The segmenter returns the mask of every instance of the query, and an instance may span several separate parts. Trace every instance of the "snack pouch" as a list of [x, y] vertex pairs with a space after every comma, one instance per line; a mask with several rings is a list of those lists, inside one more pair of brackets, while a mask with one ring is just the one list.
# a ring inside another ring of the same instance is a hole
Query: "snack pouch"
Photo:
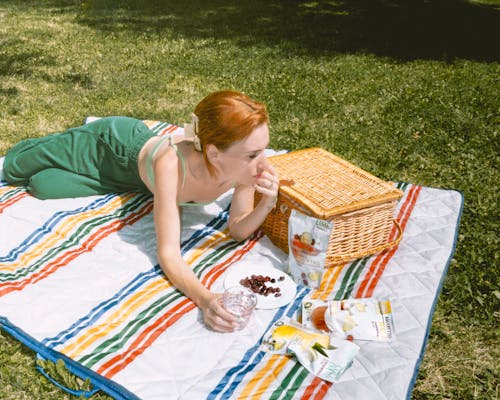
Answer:
[[324, 348], [328, 348], [330, 343], [330, 337], [326, 334], [317, 332], [307, 328], [300, 324], [288, 318], [281, 318], [273, 324], [271, 328], [266, 333], [263, 338], [263, 342], [267, 347], [265, 350], [274, 354], [287, 354], [289, 346], [292, 342], [303, 347], [305, 349], [311, 349], [317, 343]]
[[304, 299], [302, 306], [302, 322], [307, 327], [314, 328], [320, 331], [329, 332], [335, 337], [358, 340], [381, 341], [392, 341], [395, 337], [395, 331], [391, 305], [390, 301], [386, 299], [369, 298], [351, 299], [342, 300], [338, 301], [334, 300], [326, 300], [312, 299], [309, 297]]
[[334, 349], [323, 349], [322, 351], [306, 352], [301, 346], [297, 346], [293, 341], [289, 346], [289, 351], [294, 354], [298, 361], [311, 373], [320, 378], [329, 382], [336, 382], [340, 377], [352, 364], [355, 357], [359, 350], [359, 346], [349, 341], [340, 339], [334, 339], [330, 342]]
[[319, 219], [302, 214], [296, 210], [292, 210], [289, 218], [288, 231], [289, 255], [289, 263], [290, 273], [295, 282], [312, 288], [313, 289], [318, 289], [323, 275], [325, 264], [326, 254], [328, 247], [330, 235], [333, 227], [333, 222]]
[[336, 381], [351, 365], [355, 356], [360, 348], [354, 343], [341, 339], [331, 338], [326, 334], [313, 331], [287, 318], [278, 320], [266, 333], [263, 342], [267, 347], [265, 350], [274, 354], [292, 355], [296, 357], [297, 361], [311, 373], [320, 378], [330, 382]]
[[328, 307], [328, 300], [319, 299], [315, 299], [310, 296], [312, 295], [307, 295], [302, 302], [302, 324], [307, 327], [321, 331], [330, 334], [331, 332], [326, 324], [325, 319], [325, 313]]

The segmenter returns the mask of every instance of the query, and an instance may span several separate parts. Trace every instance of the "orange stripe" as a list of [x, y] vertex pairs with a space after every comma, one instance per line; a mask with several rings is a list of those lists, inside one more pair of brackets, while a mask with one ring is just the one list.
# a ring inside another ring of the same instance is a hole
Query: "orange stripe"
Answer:
[[[164, 313], [157, 321], [142, 332], [131, 344], [126, 352], [118, 354], [109, 360], [99, 368], [96, 372], [101, 375], [110, 378], [123, 369], [137, 357], [145, 351], [156, 339], [156, 338], [181, 317], [196, 307], [190, 300], [186, 298], [172, 309]], [[128, 355], [124, 357], [125, 353]], [[115, 366], [111, 368], [114, 364]]]
[[[370, 297], [373, 293], [374, 289], [380, 278], [388, 262], [396, 251], [398, 246], [397, 246], [390, 250], [377, 255], [372, 263], [355, 296], [356, 298], [365, 297]], [[398, 214], [398, 220], [400, 221], [402, 233], [403, 233], [416, 201], [422, 187], [416, 186], [412, 186]], [[321, 386], [317, 391], [316, 386], [318, 382], [316, 377], [308, 386], [301, 400], [307, 400], [316, 392], [312, 400], [319, 400], [324, 398], [331, 386], [328, 382], [320, 381]], [[389, 240], [393, 239], [396, 232], [394, 227], [390, 234]], [[368, 285], [368, 289], [363, 297], [363, 292]], [[380, 263], [382, 265], [378, 268]], [[374, 276], [373, 281], [372, 276]]]
[[209, 289], [217, 279], [226, 271], [229, 266], [238, 261], [248, 252], [253, 248], [258, 241], [263, 235], [263, 233], [259, 233], [259, 234], [248, 241], [245, 246], [234, 253], [230, 258], [223, 262], [213, 267], [202, 279], [202, 283], [207, 285]]
[[8, 271], [14, 271], [19, 268], [19, 266], [23, 267], [29, 264], [34, 258], [42, 256], [46, 250], [54, 247], [56, 243], [60, 242], [61, 238], [66, 236], [79, 223], [90, 217], [99, 216], [111, 211], [109, 210], [115, 211], [119, 205], [123, 204], [136, 194], [131, 193], [123, 197], [117, 197], [103, 207], [96, 209], [88, 210], [65, 219], [48, 235], [44, 239], [44, 241], [38, 243], [28, 252], [23, 252], [15, 262], [9, 265], [4, 266], [1, 270]]
[[59, 351], [72, 358], [75, 358], [96, 341], [107, 334], [115, 327], [125, 320], [135, 311], [147, 301], [170, 286], [172, 286], [162, 278], [160, 277], [151, 282], [145, 287], [125, 302], [102, 322], [85, 332], [85, 335], [78, 338], [78, 339], [61, 349]]
[[333, 385], [331, 382], [321, 381], [320, 385], [321, 385], [319, 389], [313, 399], [314, 400], [319, 400], [324, 398], [328, 391], [332, 386]]
[[[365, 297], [371, 297], [375, 288], [375, 287], [384, 271], [387, 264], [397, 250], [399, 246], [396, 246], [387, 252], [385, 257], [381, 265], [376, 272], [374, 279], [371, 282], [365, 295]], [[419, 194], [421, 189], [420, 185], [415, 192], [413, 197], [407, 208], [406, 214], [401, 222], [401, 228], [403, 232], [415, 205]]]
[[167, 134], [169, 134], [173, 132], [179, 128], [179, 127], [175, 125], [171, 125], [159, 131], [158, 136], [163, 136]]
[[[163, 332], [180, 318], [196, 307], [190, 299], [187, 298], [176, 306], [168, 311], [159, 319], [140, 334], [130, 345], [127, 350], [117, 355], [101, 366], [97, 372], [98, 373], [109, 378], [113, 376], [124, 368], [138, 356], [144, 352], [156, 339]], [[215, 280], [228, 268], [221, 269], [221, 265], [226, 266], [239, 255], [239, 260], [242, 255], [254, 247], [260, 237], [250, 240], [243, 248], [239, 250], [228, 260], [212, 269], [203, 279], [202, 283], [206, 282], [210, 276], [215, 276], [207, 286], [209, 289]], [[151, 334], [144, 343], [139, 346], [142, 340], [146, 338], [151, 332]], [[171, 318], [167, 316], [174, 314]], [[117, 365], [112, 368], [115, 363]], [[125, 353], [128, 356], [124, 357]]]
[[150, 204], [139, 212], [131, 214], [125, 219], [120, 221], [115, 221], [99, 230], [89, 237], [86, 242], [83, 242], [79, 248], [71, 250], [49, 263], [41, 270], [33, 274], [27, 279], [14, 283], [6, 283], [0, 284], [0, 288], [3, 287], [5, 288], [0, 290], [0, 297], [15, 290], [21, 290], [29, 284], [33, 284], [45, 278], [61, 267], [66, 265], [81, 254], [91, 251], [102, 239], [119, 230], [126, 225], [136, 221], [140, 217], [150, 212], [152, 208], [152, 204]]
[[6, 201], [0, 204], [0, 213], [2, 213], [5, 209], [13, 204], [18, 201], [25, 197], [29, 196], [30, 195], [26, 192], [22, 192]]
[[[312, 398], [315, 399], [319, 399], [318, 395], [324, 396], [328, 390], [331, 385], [331, 383], [327, 384], [327, 382], [317, 377], [314, 377], [314, 378], [308, 386], [301, 398], [301, 400], [308, 400]], [[319, 388], [318, 390], [318, 385], [322, 385]]]
[[[369, 270], [365, 276], [355, 296], [354, 297], [358, 298], [363, 297], [363, 292], [369, 283], [379, 264], [383, 257], [385, 256], [386, 252], [382, 252], [377, 255], [374, 260], [370, 266]], [[415, 190], [415, 186], [412, 186], [408, 195], [405, 200], [404, 204], [402, 206], [398, 215], [398, 220], [401, 220], [401, 216], [402, 216], [407, 208], [407, 204], [411, 202], [412, 197]]]

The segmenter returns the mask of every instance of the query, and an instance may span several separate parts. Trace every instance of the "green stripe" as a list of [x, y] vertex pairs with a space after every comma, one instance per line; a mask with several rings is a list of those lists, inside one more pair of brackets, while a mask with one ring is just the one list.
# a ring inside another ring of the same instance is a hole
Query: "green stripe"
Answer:
[[[140, 195], [114, 211], [112, 214], [96, 217], [92, 219], [84, 220], [80, 228], [58, 246], [52, 247], [37, 261], [25, 268], [20, 268], [12, 273], [0, 273], [0, 282], [13, 281], [24, 277], [37, 270], [45, 263], [56, 257], [61, 253], [71, 248], [77, 246], [79, 242], [83, 242], [83, 238], [90, 235], [95, 228], [115, 219], [122, 219], [128, 213], [138, 210], [140, 205], [145, 205], [143, 195]], [[57, 227], [54, 227], [50, 233], [56, 231]], [[59, 226], [66, 222], [64, 220], [59, 223]]]
[[151, 129], [154, 133], [158, 133], [159, 132], [163, 129], [171, 125], [165, 122], [161, 122], [156, 125], [154, 125]]
[[[19, 269], [14, 273], [2, 273], [0, 276], [12, 277], [9, 279], [0, 279], [0, 281], [12, 280], [20, 277], [24, 277], [30, 273], [38, 269], [40, 265], [52, 258], [54, 258], [60, 253], [78, 245], [80, 240], [82, 243], [85, 236], [90, 236], [94, 228], [114, 219], [120, 219], [136, 206], [138, 203], [142, 203], [142, 200], [137, 198], [132, 202], [113, 211], [113, 214], [109, 214], [84, 221], [80, 228], [58, 246], [52, 248], [48, 251], [36, 262], [28, 268]], [[51, 233], [56, 231], [56, 227], [52, 229]], [[61, 225], [66, 222], [64, 220], [58, 225]]]
[[[171, 292], [157, 300], [135, 317], [133, 321], [124, 326], [124, 328], [108, 339], [96, 348], [91, 353], [81, 357], [78, 361], [90, 368], [107, 356], [111, 353], [115, 353], [119, 351], [131, 337], [137, 333], [140, 328], [144, 326], [155, 317], [163, 311], [175, 301], [184, 296], [179, 290], [170, 288]], [[210, 254], [198, 263], [194, 270], [197, 270], [200, 280], [203, 271], [212, 266], [222, 258], [229, 252], [239, 246], [238, 242], [233, 241], [221, 247], [223, 251], [218, 250]]]
[[400, 182], [396, 183], [396, 188], [401, 189], [399, 190], [405, 191], [410, 184], [405, 182]]
[[341, 299], [345, 289], [350, 279], [351, 274], [352, 274], [356, 267], [360, 262], [360, 260], [357, 260], [352, 263], [349, 266], [343, 276], [340, 287], [339, 288], [336, 292], [334, 297], [334, 301], [335, 300]]
[[349, 297], [361, 273], [365, 267], [369, 258], [370, 257], [366, 257], [355, 262], [351, 264], [342, 281], [341, 285], [339, 289], [334, 296], [334, 300], [340, 300], [345, 299]]
[[209, 254], [194, 267], [193, 270], [199, 278], [200, 278], [203, 273], [212, 266], [215, 262], [219, 260], [227, 254], [238, 247], [239, 247], [240, 243], [232, 240], [225, 244], [224, 244], [217, 248], [211, 248], [210, 254]]
[[280, 382], [278, 387], [274, 390], [269, 400], [276, 400], [285, 395], [284, 399], [292, 399], [294, 394], [301, 385], [308, 373], [309, 372], [296, 361], [294, 365], [284, 379]]
[[293, 399], [295, 394], [302, 386], [302, 384], [306, 378], [310, 375], [309, 371], [303, 367], [302, 366], [300, 373], [296, 378], [293, 384], [292, 388], [288, 389], [285, 395], [284, 399]]
[[20, 193], [21, 192], [26, 192], [26, 189], [22, 187], [16, 187], [6, 192], [1, 196], [0, 197], [0, 203], [4, 202]]
[[181, 297], [181, 293], [177, 289], [165, 295], [158, 299], [147, 308], [140, 313], [131, 321], [126, 324], [122, 330], [102, 343], [89, 354], [76, 360], [79, 362], [90, 368], [109, 354], [115, 353], [124, 346], [124, 345], [128, 340], [157, 315], [166, 307]]

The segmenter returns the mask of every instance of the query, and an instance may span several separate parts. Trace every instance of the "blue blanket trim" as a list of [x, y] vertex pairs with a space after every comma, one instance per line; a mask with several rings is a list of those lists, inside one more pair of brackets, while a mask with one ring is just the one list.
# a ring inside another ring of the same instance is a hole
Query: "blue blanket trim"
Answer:
[[464, 202], [464, 197], [462, 192], [455, 190], [454, 191], [460, 194], [461, 198], [460, 210], [459, 210], [457, 218], [454, 242], [444, 270], [441, 277], [429, 315], [427, 323], [427, 328], [418, 359], [415, 365], [413, 376], [409, 384], [407, 393], [406, 400], [411, 400], [414, 386], [419, 372], [420, 366], [423, 360], [432, 324], [432, 321], [438, 299], [440, 295], [444, 281], [447, 275], [450, 263], [453, 258], [457, 245], [459, 229], [463, 208]]
[[69, 372], [84, 380], [89, 379], [92, 385], [111, 396], [117, 400], [139, 400], [141, 399], [120, 385], [108, 379], [103, 377], [91, 370], [74, 361], [63, 354], [53, 350], [45, 346], [29, 335], [21, 329], [12, 324], [6, 317], [0, 317], [0, 328], [25, 345], [42, 356], [44, 359], [56, 362], [60, 359], [63, 360]]
[[[0, 316], [0, 328], [22, 343], [48, 360], [55, 362], [61, 358], [64, 362], [69, 372], [82, 379], [89, 379], [92, 385], [117, 400], [139, 400], [141, 399], [120, 385], [111, 380], [106, 378], [83, 366], [79, 363], [56, 351], [45, 346], [19, 328], [12, 324], [7, 318]], [[463, 209], [464, 201], [463, 193], [455, 190], [461, 197], [460, 209], [457, 218], [454, 243], [438, 286], [428, 319], [427, 328], [418, 359], [415, 365], [414, 373], [407, 390], [406, 400], [411, 400], [413, 390], [425, 352], [432, 324], [432, 320], [441, 290], [456, 249], [461, 218]], [[228, 213], [226, 208], [219, 216], [219, 218]], [[218, 392], [215, 389], [210, 395], [215, 396]], [[217, 389], [222, 389], [222, 382], [220, 382]], [[191, 239], [195, 239], [199, 236], [195, 233]]]
[[[117, 400], [141, 400], [137, 396], [112, 380], [104, 377], [89, 369], [61, 353], [56, 351], [49, 347], [44, 343], [38, 341], [10, 322], [6, 317], [0, 316], [0, 328], [38, 354], [44, 359], [56, 362], [61, 358], [64, 362], [69, 372], [84, 380], [89, 379], [92, 385]], [[208, 234], [219, 229], [228, 220], [229, 205], [214, 218], [202, 229], [197, 231], [182, 244], [182, 252], [184, 255], [186, 251], [195, 246], [198, 241]], [[148, 274], [152, 273], [159, 274], [161, 270], [158, 264], [143, 274]], [[57, 386], [70, 394], [72, 392], [62, 385], [52, 382]], [[43, 341], [49, 341], [54, 339], [47, 338]]]

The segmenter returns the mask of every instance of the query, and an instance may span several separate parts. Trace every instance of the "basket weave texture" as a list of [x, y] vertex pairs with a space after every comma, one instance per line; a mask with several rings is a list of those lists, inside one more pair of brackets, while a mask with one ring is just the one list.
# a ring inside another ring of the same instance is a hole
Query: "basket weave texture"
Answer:
[[[269, 158], [270, 162], [276, 169], [285, 185], [281, 184], [276, 207], [268, 216], [261, 227], [275, 245], [288, 253], [288, 220], [292, 209], [296, 209], [304, 214], [333, 222], [333, 228], [328, 247], [325, 266], [330, 267], [385, 250], [399, 243], [401, 236], [399, 225], [393, 218], [395, 208], [403, 192], [382, 180], [338, 157], [320, 148], [312, 148], [289, 153]], [[399, 233], [394, 240], [389, 241], [389, 236], [394, 226]], [[261, 197], [257, 195], [256, 202]]]

